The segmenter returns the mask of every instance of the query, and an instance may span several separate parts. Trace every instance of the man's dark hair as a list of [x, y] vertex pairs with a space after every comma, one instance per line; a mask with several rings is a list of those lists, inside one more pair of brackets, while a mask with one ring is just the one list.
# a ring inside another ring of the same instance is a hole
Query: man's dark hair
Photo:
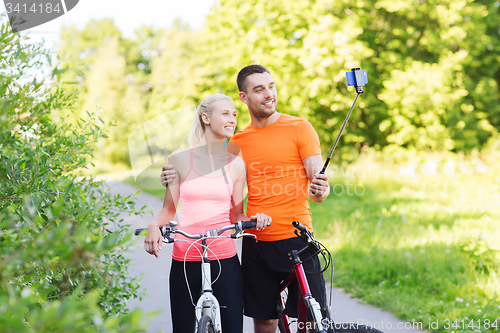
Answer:
[[247, 77], [250, 75], [258, 73], [267, 73], [271, 75], [271, 74], [268, 69], [261, 65], [253, 64], [255, 65], [250, 65], [245, 67], [241, 69], [237, 76], [237, 84], [239, 91], [244, 91], [246, 88], [245, 82]]

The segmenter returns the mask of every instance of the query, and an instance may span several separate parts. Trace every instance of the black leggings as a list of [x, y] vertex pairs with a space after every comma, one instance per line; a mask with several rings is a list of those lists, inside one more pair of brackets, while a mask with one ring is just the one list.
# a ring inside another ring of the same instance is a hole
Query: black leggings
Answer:
[[[230, 258], [220, 260], [222, 272], [219, 278], [212, 286], [215, 297], [217, 298], [221, 307], [221, 319], [223, 332], [241, 333], [243, 328], [243, 305], [242, 282], [243, 278], [240, 264], [236, 255]], [[195, 331], [195, 308], [191, 302], [185, 279], [184, 270], [184, 262], [173, 260], [170, 273], [170, 297], [172, 320], [174, 333], [190, 333]], [[192, 296], [195, 304], [201, 295], [201, 261], [188, 261], [186, 264], [186, 271]], [[216, 278], [219, 272], [219, 265], [215, 259], [211, 263], [211, 268], [212, 282]]]

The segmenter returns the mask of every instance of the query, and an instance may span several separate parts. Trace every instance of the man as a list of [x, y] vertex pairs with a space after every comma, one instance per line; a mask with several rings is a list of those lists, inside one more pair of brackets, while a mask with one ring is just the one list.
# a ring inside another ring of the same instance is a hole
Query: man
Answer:
[[[242, 156], [247, 166], [248, 197], [247, 214], [251, 215], [258, 211], [264, 212], [273, 218], [272, 225], [255, 231], [258, 241], [248, 238], [243, 240], [242, 251], [242, 264], [244, 275], [244, 301], [245, 315], [254, 318], [255, 333], [275, 332], [280, 315], [279, 286], [282, 280], [290, 273], [292, 265], [288, 258], [288, 253], [292, 250], [298, 250], [306, 244], [295, 235], [292, 221], [299, 221], [312, 230], [311, 215], [309, 211], [308, 192], [310, 192], [312, 200], [319, 203], [324, 201], [329, 194], [328, 177], [319, 173], [323, 165], [318, 136], [309, 121], [277, 112], [276, 107], [278, 99], [275, 84], [270, 73], [265, 67], [258, 65], [250, 65], [240, 71], [237, 78], [240, 100], [247, 105], [251, 118], [251, 124], [242, 131], [238, 131], [230, 141], [227, 151]], [[322, 274], [306, 274], [313, 295], [326, 313], [326, 292]], [[289, 302], [285, 313], [297, 318], [297, 285], [289, 287]], [[303, 262], [306, 272], [318, 272], [320, 265], [318, 258], [314, 257]], [[174, 172], [164, 167], [162, 182], [166, 183]]]

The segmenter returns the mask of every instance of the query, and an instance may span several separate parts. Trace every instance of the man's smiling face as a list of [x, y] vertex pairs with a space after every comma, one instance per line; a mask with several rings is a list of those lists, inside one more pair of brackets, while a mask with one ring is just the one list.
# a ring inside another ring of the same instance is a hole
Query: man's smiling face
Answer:
[[245, 83], [244, 91], [240, 92], [240, 97], [244, 103], [248, 106], [250, 112], [256, 119], [261, 120], [267, 118], [276, 112], [277, 98], [277, 93], [274, 81], [269, 73], [265, 72], [266, 73], [258, 73], [249, 75], [246, 79], [244, 85]]

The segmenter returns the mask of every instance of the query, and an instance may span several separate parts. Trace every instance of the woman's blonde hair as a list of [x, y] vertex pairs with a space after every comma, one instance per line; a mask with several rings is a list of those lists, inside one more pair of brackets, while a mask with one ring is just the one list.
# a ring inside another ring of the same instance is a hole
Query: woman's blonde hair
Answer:
[[205, 124], [202, 119], [202, 114], [205, 114], [210, 117], [212, 115], [214, 103], [218, 101], [225, 100], [230, 101], [232, 104], [233, 102], [231, 98], [223, 94], [212, 94], [203, 99], [199, 106], [197, 108], [195, 112], [193, 122], [190, 133], [188, 139], [188, 145], [191, 147], [196, 146], [200, 144], [205, 142]]

